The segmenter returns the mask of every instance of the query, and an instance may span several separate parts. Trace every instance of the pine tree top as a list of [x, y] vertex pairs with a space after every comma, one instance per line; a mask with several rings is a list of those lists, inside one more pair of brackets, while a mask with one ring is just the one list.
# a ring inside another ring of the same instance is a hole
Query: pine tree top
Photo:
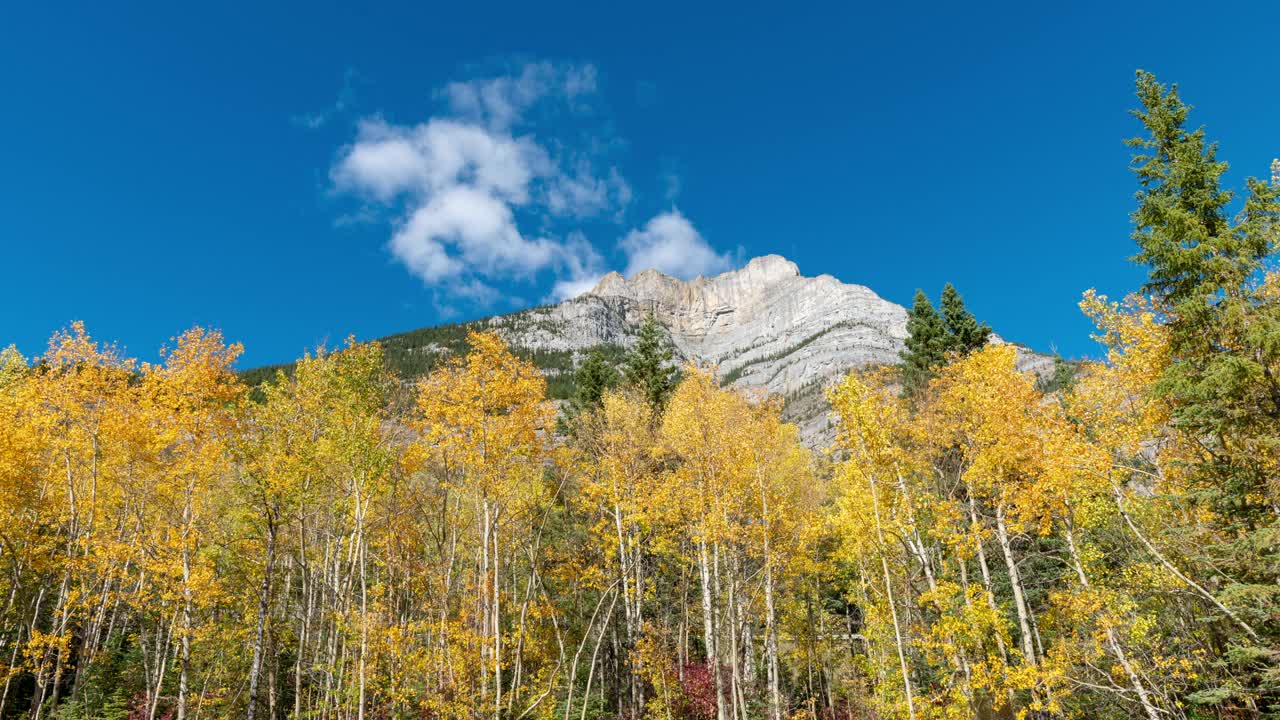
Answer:
[[1203, 126], [1189, 131], [1185, 126], [1192, 107], [1183, 103], [1176, 85], [1165, 87], [1150, 72], [1137, 71], [1137, 94], [1141, 107], [1131, 112], [1146, 128], [1147, 136], [1128, 139], [1125, 144], [1138, 150], [1129, 165], [1139, 180], [1138, 207], [1131, 216], [1135, 227], [1132, 236], [1140, 249], [1134, 260], [1150, 267], [1150, 276], [1144, 289], [1176, 304], [1197, 296], [1215, 293], [1228, 286], [1237, 285], [1256, 270], [1270, 246], [1257, 234], [1236, 232], [1226, 210], [1236, 194], [1220, 185], [1229, 164], [1217, 159], [1218, 143], [1207, 141]]
[[917, 290], [908, 314], [906, 348], [901, 354], [904, 392], [912, 395], [937, 374], [937, 370], [947, 363], [949, 356], [956, 354], [966, 354], [987, 344], [991, 330], [988, 325], [978, 322], [965, 307], [963, 299], [951, 283], [946, 283], [941, 298], [942, 313], [937, 311], [922, 290]]
[[665, 331], [650, 311], [639, 329], [636, 343], [623, 360], [623, 374], [628, 384], [639, 389], [653, 408], [659, 409], [664, 406], [676, 384], [677, 371], [670, 366], [673, 354]]
[[941, 299], [942, 312], [947, 330], [951, 335], [951, 349], [963, 353], [967, 353], [980, 348], [987, 343], [992, 328], [984, 323], [979, 323], [973, 315], [966, 308], [963, 298], [951, 283], [947, 283], [944, 288]]

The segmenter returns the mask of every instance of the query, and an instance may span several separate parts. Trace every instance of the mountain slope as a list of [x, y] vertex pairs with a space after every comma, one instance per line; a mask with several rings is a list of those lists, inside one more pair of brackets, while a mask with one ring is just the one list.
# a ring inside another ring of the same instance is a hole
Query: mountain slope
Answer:
[[[907, 312], [903, 307], [883, 299], [864, 286], [843, 283], [829, 275], [803, 277], [795, 264], [775, 254], [753, 259], [745, 267], [715, 277], [681, 281], [650, 269], [627, 279], [614, 272], [606, 276], [589, 292], [561, 303], [465, 323], [418, 330], [382, 339], [391, 368], [408, 379], [428, 372], [446, 355], [463, 350], [468, 329], [487, 329], [499, 333], [516, 352], [530, 358], [548, 374], [550, 396], [563, 399], [571, 393], [571, 372], [588, 349], [602, 345], [615, 357], [633, 343], [637, 329], [649, 311], [666, 328], [680, 361], [715, 368], [725, 384], [785, 397], [788, 418], [800, 425], [805, 441], [817, 445], [830, 439], [829, 411], [822, 390], [853, 368], [897, 363], [905, 340]], [[1053, 372], [1053, 358], [1023, 350], [1020, 364], [1042, 376]], [[263, 377], [262, 371], [249, 371], [250, 383]]]

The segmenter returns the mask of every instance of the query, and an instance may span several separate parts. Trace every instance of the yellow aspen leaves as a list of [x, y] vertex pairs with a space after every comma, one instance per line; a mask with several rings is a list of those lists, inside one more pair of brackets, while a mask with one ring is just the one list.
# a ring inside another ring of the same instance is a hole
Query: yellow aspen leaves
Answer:
[[[1173, 362], [1161, 308], [1139, 297], [1118, 304], [1089, 292], [1081, 306], [1096, 323], [1107, 358], [1080, 364], [1074, 381], [1050, 393], [1019, 367], [1019, 349], [1002, 343], [951, 356], [933, 379], [904, 397], [892, 368], [853, 373], [829, 389], [832, 447], [806, 448], [782, 400], [727, 389], [712, 370], [688, 366], [663, 406], [628, 385], [604, 390], [597, 403], [574, 407], [570, 432], [562, 432], [543, 371], [493, 333], [470, 333], [465, 350], [441, 356], [431, 372], [412, 383], [389, 374], [381, 345], [354, 342], [308, 354], [259, 387], [247, 388], [235, 370], [241, 347], [210, 328], [185, 331], [152, 363], [136, 363], [74, 323], [38, 359], [0, 350], [0, 569], [0, 714], [36, 717], [362, 718], [744, 720], [815, 720], [1177, 716], [1204, 698], [1205, 684], [1223, 673], [1211, 634], [1227, 627], [1255, 634], [1259, 619], [1213, 592], [1224, 581], [1200, 555], [1200, 545], [1222, 541], [1214, 512], [1195, 502], [1189, 469], [1207, 450], [1179, 428], [1170, 402], [1153, 390]], [[1258, 277], [1258, 292], [1280, 296], [1275, 274]]]

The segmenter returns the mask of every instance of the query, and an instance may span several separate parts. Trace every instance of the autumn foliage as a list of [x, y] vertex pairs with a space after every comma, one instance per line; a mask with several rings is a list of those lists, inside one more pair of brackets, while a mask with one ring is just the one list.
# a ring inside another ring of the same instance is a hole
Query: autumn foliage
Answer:
[[[1138, 238], [1148, 264], [1162, 264], [1156, 285], [1119, 303], [1087, 291], [1080, 307], [1093, 321], [1106, 358], [1081, 364], [1073, 382], [1051, 392], [970, 316], [953, 335], [969, 337], [912, 369], [873, 368], [847, 376], [827, 390], [834, 417], [829, 448], [806, 448], [780, 400], [723, 387], [713, 368], [686, 367], [677, 384], [657, 323], [650, 320], [621, 377], [594, 358], [591, 387], [563, 412], [547, 399], [546, 378], [493, 334], [472, 333], [468, 347], [413, 385], [390, 375], [377, 342], [317, 350], [264, 386], [246, 388], [234, 369], [241, 347], [204, 328], [182, 333], [156, 364], [134, 362], [74, 323], [30, 361], [9, 348], [0, 356], [0, 718], [69, 719], [336, 718], [711, 720], [901, 718], [1263, 718], [1280, 714], [1280, 481], [1280, 278], [1272, 268], [1280, 189], [1256, 183], [1238, 220], [1224, 217], [1218, 195], [1201, 191], [1213, 152], [1182, 126], [1177, 95], [1140, 75], [1141, 116], [1153, 131]], [[1214, 272], [1187, 271], [1190, 236]]]

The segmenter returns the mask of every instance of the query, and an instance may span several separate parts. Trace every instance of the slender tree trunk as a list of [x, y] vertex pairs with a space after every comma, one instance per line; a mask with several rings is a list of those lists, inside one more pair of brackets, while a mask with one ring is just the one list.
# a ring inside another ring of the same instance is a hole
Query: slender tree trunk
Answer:
[[596, 641], [593, 651], [583, 696], [583, 705], [580, 720], [586, 720], [588, 709], [590, 705], [590, 694], [599, 652], [604, 635], [608, 628], [618, 599], [618, 593], [615, 592], [608, 611], [602, 623], [601, 629]]
[[1022, 648], [1026, 662], [1033, 666], [1037, 664], [1037, 660], [1027, 604], [1025, 598], [1020, 576], [1012, 551], [1005, 520], [1004, 504], [1001, 502], [996, 505], [996, 525], [997, 537], [1005, 562], [1015, 602], [1015, 607], [1019, 623]]
[[705, 537], [698, 540], [699, 556], [699, 567], [701, 582], [704, 645], [706, 649], [706, 658], [715, 679], [717, 711], [717, 720], [726, 720], [726, 711], [724, 705], [723, 680], [720, 671], [713, 600], [710, 560]]
[[[637, 557], [634, 561], [628, 547], [630, 532], [624, 531], [620, 505], [615, 499], [613, 510], [620, 578], [622, 582], [626, 645], [626, 685], [631, 713], [638, 717], [639, 709], [640, 684], [632, 656], [639, 640], [640, 626], [639, 608], [640, 594], [638, 569], [632, 566], [638, 563], [638, 547], [636, 551]], [[615, 498], [619, 492], [615, 482], [614, 489]], [[632, 583], [633, 573], [635, 580], [634, 587]]]
[[[566, 696], [565, 707], [563, 716], [565, 720], [569, 720], [575, 691], [578, 664], [583, 650], [590, 639], [591, 633], [600, 610], [603, 606], [605, 598], [611, 594], [617, 586], [616, 581], [598, 600], [589, 620], [582, 639], [575, 653], [571, 666], [567, 684], [568, 690]], [[613, 607], [617, 597], [614, 593], [604, 625], [607, 626], [608, 618], [612, 616]], [[604, 628], [599, 631], [603, 634]]]
[[764, 568], [765, 622], [765, 650], [766, 680], [769, 698], [769, 720], [781, 720], [781, 700], [778, 661], [778, 649], [774, 592], [773, 560], [771, 550], [771, 518], [769, 512], [768, 496], [763, 473], [758, 468], [757, 477], [760, 494], [762, 526], [762, 543]]
[[874, 499], [876, 492], [872, 481], [873, 504], [875, 508], [875, 516], [880, 549], [879, 553], [881, 562], [887, 602], [889, 606], [895, 637], [896, 647], [908, 710], [909, 717], [914, 720], [916, 716], [915, 712], [913, 691], [905, 655], [904, 640], [896, 607], [896, 603], [891, 580], [891, 575], [885, 552], [885, 546], [878, 505], [878, 500]]
[[268, 615], [272, 573], [274, 568], [276, 544], [276, 531], [274, 518], [269, 518], [267, 525], [267, 541], [264, 574], [261, 585], [249, 680], [247, 720], [255, 720], [258, 701], [258, 692], [264, 657], [264, 647], [266, 623]]
[[501, 630], [500, 595], [501, 588], [499, 535], [497, 527], [496, 511], [492, 528], [493, 540], [493, 617], [492, 621], [493, 633], [493, 666], [495, 690], [494, 716], [495, 720], [500, 719], [502, 705]]
[[[32, 715], [35, 720], [40, 720], [49, 691], [52, 686], [54, 692], [52, 704], [57, 705], [57, 689], [60, 682], [63, 654], [60, 648], [55, 651], [53, 679], [46, 679], [48, 656], [47, 651], [35, 671], [36, 681], [38, 689], [37, 699], [33, 708]], [[59, 618], [56, 628], [56, 634], [60, 639], [65, 634], [69, 615], [67, 596], [70, 589], [71, 578], [69, 570], [64, 570], [59, 592], [58, 600], [54, 608], [54, 614]], [[74, 544], [68, 545], [68, 558], [72, 556]]]
[[22, 645], [22, 630], [20, 626], [15, 633], [14, 645], [8, 663], [3, 690], [0, 694], [0, 717], [4, 717], [4, 711], [6, 707], [15, 668], [19, 649]]
[[730, 698], [733, 705], [733, 717], [745, 719], [745, 703], [742, 693], [741, 658], [742, 651], [739, 645], [740, 618], [738, 596], [738, 562], [736, 554], [728, 563], [728, 598], [727, 609], [729, 616], [727, 620], [730, 642]]
[[[999, 612], [995, 597], [990, 567], [987, 560], [984, 544], [981, 535], [981, 525], [977, 511], [972, 486], [966, 483], [967, 501], [975, 547], [975, 552], [978, 562], [984, 590], [984, 594], [988, 607], [995, 612]], [[999, 651], [1006, 664], [1008, 663], [1008, 651], [1000, 634], [996, 634], [996, 639]]]
[[191, 560], [189, 546], [192, 516], [192, 504], [194, 488], [188, 486], [183, 515], [182, 552], [182, 575], [183, 581], [179, 668], [179, 680], [177, 704], [177, 720], [186, 720], [187, 712], [187, 701], [191, 651], [190, 640], [192, 619]]
[[[636, 537], [636, 532], [633, 528], [631, 535], [633, 548], [632, 555], [632, 566], [634, 573], [634, 582], [633, 595], [634, 599], [633, 620], [636, 629], [631, 651], [633, 653], [643, 634], [645, 625], [643, 600], [645, 591], [644, 560], [641, 541]], [[644, 715], [646, 704], [646, 686], [636, 669], [634, 659], [629, 659], [633, 698], [633, 716], [640, 717]]]
[[1212, 604], [1246, 633], [1254, 641], [1260, 640], [1257, 632], [1218, 600], [1215, 596], [1180, 571], [1162, 554], [1155, 547], [1137, 527], [1125, 508], [1121, 489], [1113, 483], [1113, 493], [1116, 505], [1126, 524], [1143, 545], [1169, 572]]
[[169, 625], [169, 638], [166, 637], [163, 621], [157, 631], [155, 642], [155, 652], [157, 663], [154, 688], [150, 690], [148, 700], [149, 704], [148, 719], [154, 720], [158, 707], [169, 655], [168, 647], [172, 639], [172, 633], [177, 623], [176, 613]]
[[367, 509], [367, 499], [362, 505], [359, 491], [357, 491], [357, 535], [360, 579], [361, 625], [358, 689], [358, 703], [357, 716], [358, 720], [364, 720], [366, 700], [366, 659], [368, 648], [368, 622], [366, 562], [367, 546], [364, 535], [364, 527], [365, 513]]
[[[1106, 618], [1100, 621], [1104, 623], [1108, 646], [1125, 673], [1138, 697], [1144, 713], [1149, 720], [1159, 720], [1160, 712], [1151, 701], [1149, 693], [1128, 658], [1120, 643], [1114, 628]], [[1077, 548], [1070, 519], [1065, 520], [1065, 536], [1077, 576], [1083, 588], [1090, 589], [1090, 583]]]
[[[17, 654], [21, 644], [21, 631], [16, 637], [14, 649], [9, 664], [9, 672], [6, 677], [3, 695], [0, 699], [0, 717], [3, 717], [3, 712], [6, 706], [13, 677], [13, 669], [16, 665]], [[44, 599], [46, 590], [43, 584], [38, 591], [32, 614], [31, 622], [26, 635], [30, 638], [34, 633], [38, 624], [40, 609]]]
[[[897, 612], [889, 568], [886, 556], [887, 545], [885, 539], [878, 497], [877, 479], [871, 474], [866, 475], [872, 501], [873, 513], [877, 535], [878, 551], [881, 561], [887, 602], [890, 610], [895, 636], [895, 640], [909, 716], [911, 720], [915, 720], [914, 698], [907, 664], [905, 658], [904, 640]], [[863, 452], [867, 455], [864, 441], [859, 437]]]
[[314, 594], [314, 584], [307, 559], [307, 544], [305, 514], [300, 514], [298, 532], [298, 563], [301, 604], [294, 676], [294, 719], [299, 720], [303, 717], [303, 673], [308, 637], [310, 630], [310, 619]]
[[489, 587], [491, 581], [490, 542], [491, 522], [490, 507], [487, 497], [482, 499], [481, 566], [481, 576], [478, 582], [476, 604], [480, 624], [481, 664], [479, 675], [481, 684], [481, 701], [486, 705], [489, 701], [489, 684], [490, 680], [492, 644], [490, 638], [493, 615], [491, 604], [492, 593]]

